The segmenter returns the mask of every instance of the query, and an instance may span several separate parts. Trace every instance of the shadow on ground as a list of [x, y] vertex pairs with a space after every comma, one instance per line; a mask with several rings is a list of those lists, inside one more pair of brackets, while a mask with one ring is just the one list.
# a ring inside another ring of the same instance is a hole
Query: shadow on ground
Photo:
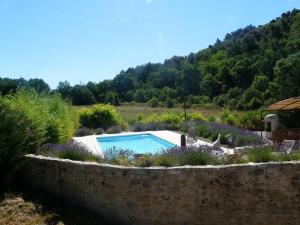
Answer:
[[0, 193], [0, 225], [5, 224], [5, 225], [28, 224], [66, 225], [113, 225], [106, 221], [99, 215], [90, 211], [65, 202], [55, 197], [42, 192], [40, 192], [17, 188], [6, 192]]

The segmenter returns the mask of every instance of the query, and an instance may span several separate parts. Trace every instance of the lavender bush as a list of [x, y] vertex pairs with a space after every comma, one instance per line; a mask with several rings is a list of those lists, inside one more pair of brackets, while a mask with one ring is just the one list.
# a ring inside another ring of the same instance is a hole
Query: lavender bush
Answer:
[[151, 123], [146, 124], [144, 123], [136, 123], [132, 126], [131, 130], [135, 132], [144, 131], [151, 131], [164, 130], [168, 129], [168, 124], [161, 122], [153, 122]]
[[210, 138], [214, 142], [220, 133], [221, 136], [221, 143], [229, 146], [230, 147], [234, 147], [248, 145], [257, 145], [261, 144], [260, 137], [256, 134], [254, 132], [235, 127], [236, 126], [227, 125], [213, 122], [199, 121], [190, 121], [182, 124], [182, 129], [186, 129], [189, 136], [197, 136], [206, 138]]
[[80, 161], [95, 161], [100, 162], [101, 158], [89, 152], [86, 146], [80, 143], [74, 141], [70, 141], [70, 142], [63, 144], [46, 144], [40, 147], [37, 152], [38, 154], [46, 156], [59, 158], [68, 159]]

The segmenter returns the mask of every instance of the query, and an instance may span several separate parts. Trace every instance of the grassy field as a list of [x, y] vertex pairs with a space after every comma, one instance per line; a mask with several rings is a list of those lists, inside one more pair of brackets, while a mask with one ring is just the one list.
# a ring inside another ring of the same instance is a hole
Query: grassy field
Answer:
[[[120, 113], [123, 119], [129, 121], [135, 119], [138, 114], [143, 114], [144, 116], [148, 116], [154, 113], [161, 114], [159, 113], [170, 112], [179, 112], [184, 113], [184, 109], [183, 109], [182, 105], [176, 105], [172, 108], [161, 107], [157, 107], [153, 108], [144, 103], [136, 103], [132, 104], [128, 103], [123, 103], [119, 106], [116, 106], [116, 108]], [[219, 117], [222, 110], [222, 109], [215, 106], [202, 107], [200, 106], [194, 106], [188, 109], [187, 108], [187, 112], [198, 112], [202, 113], [205, 117], [211, 116], [211, 115], [216, 117], [217, 118]], [[74, 106], [78, 109], [82, 108], [83, 107], [92, 107], [90, 106]]]

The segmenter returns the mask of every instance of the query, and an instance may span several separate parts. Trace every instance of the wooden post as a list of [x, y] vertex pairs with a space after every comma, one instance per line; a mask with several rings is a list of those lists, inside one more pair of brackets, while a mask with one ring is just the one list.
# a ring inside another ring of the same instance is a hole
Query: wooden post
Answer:
[[186, 137], [183, 133], [181, 136], [181, 147], [185, 147], [186, 145]]
[[184, 106], [183, 104], [184, 109], [184, 113], [185, 121], [187, 121], [186, 107], [186, 98], [184, 94]]
[[260, 127], [261, 131], [260, 133], [261, 139], [261, 145], [263, 142], [263, 135], [262, 134], [263, 130], [262, 132], [263, 128], [263, 121], [262, 116], [263, 108], [260, 109], [261, 125]]

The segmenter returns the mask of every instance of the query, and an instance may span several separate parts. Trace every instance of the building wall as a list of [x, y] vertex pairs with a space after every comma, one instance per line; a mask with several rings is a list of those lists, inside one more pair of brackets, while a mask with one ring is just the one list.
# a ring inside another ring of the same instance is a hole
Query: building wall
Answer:
[[158, 167], [154, 168], [136, 168], [67, 160], [56, 159], [39, 156], [27, 155], [28, 162], [24, 177], [32, 187], [39, 188], [56, 195], [68, 201], [98, 212], [106, 218], [113, 220], [119, 224], [146, 224], [187, 225], [199, 224], [204, 225], [209, 224], [217, 225], [270, 224], [275, 225], [300, 224], [300, 162], [253, 164], [222, 166], [200, 166], [194, 167], [190, 166], [167, 168]]

